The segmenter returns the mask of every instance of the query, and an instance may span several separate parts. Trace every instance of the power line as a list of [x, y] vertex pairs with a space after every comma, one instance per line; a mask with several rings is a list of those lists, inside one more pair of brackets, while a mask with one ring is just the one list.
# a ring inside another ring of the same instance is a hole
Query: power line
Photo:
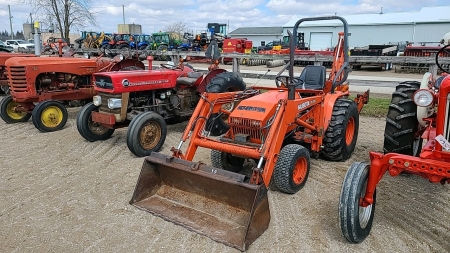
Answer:
[[146, 14], [136, 10], [130, 8], [126, 6], [125, 6], [126, 8], [136, 12], [142, 15], [152, 18], [156, 19], [160, 21], [166, 21], [167, 23], [167, 20], [160, 19]]

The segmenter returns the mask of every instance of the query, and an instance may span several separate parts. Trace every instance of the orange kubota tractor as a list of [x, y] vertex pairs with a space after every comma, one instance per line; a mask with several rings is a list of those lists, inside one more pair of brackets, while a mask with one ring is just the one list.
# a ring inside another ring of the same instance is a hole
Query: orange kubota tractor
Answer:
[[[130, 204], [237, 249], [244, 250], [266, 230], [270, 221], [270, 216], [267, 190], [270, 184], [287, 194], [293, 194], [300, 190], [306, 183], [310, 169], [310, 156], [317, 157], [321, 155], [326, 159], [340, 161], [348, 159], [353, 153], [358, 135], [359, 113], [363, 106], [368, 100], [369, 90], [350, 101], [347, 79], [349, 69], [347, 36], [348, 28], [346, 20], [337, 16], [300, 19], [294, 27], [291, 41], [295, 42], [298, 28], [302, 22], [309, 21], [337, 19], [343, 22], [344, 32], [339, 33], [338, 44], [334, 52], [334, 64], [327, 80], [324, 66], [307, 66], [299, 76], [295, 76], [293, 66], [295, 45], [291, 42], [290, 61], [276, 77], [277, 88], [251, 87], [243, 91], [222, 93], [203, 93], [177, 147], [172, 149], [173, 155], [169, 156], [154, 152], [145, 158]], [[218, 138], [209, 137], [214, 121], [225, 115], [230, 129]], [[211, 166], [192, 161], [196, 152], [199, 147], [211, 149]], [[247, 175], [243, 169], [245, 159], [255, 165]], [[232, 102], [237, 104], [232, 111], [225, 110], [222, 105]], [[289, 67], [289, 77], [280, 75]], [[182, 152], [182, 144], [189, 142], [186, 151]]]
[[[450, 39], [447, 45], [439, 50], [435, 57], [437, 66], [445, 74], [436, 79], [429, 73], [425, 74], [421, 82], [412, 81], [400, 83], [393, 94], [389, 107], [384, 134], [384, 154], [377, 152], [369, 152], [370, 164], [362, 162], [356, 162], [351, 165], [345, 176], [341, 191], [339, 209], [339, 216], [342, 233], [349, 242], [360, 243], [368, 236], [371, 230], [375, 211], [376, 199], [376, 187], [386, 172], [393, 176], [397, 176], [403, 173], [414, 174], [427, 179], [431, 182], [443, 184], [450, 183], [450, 100], [450, 70], [447, 64], [442, 64], [438, 61], [450, 53]], [[426, 138], [426, 145], [422, 144]], [[434, 215], [430, 213], [426, 215]]]
[[[97, 72], [108, 71], [128, 70], [145, 69], [145, 65], [140, 61], [136, 59], [127, 59], [122, 55], [118, 55], [112, 59], [106, 58], [101, 56], [94, 59], [90, 59], [71, 57], [14, 57], [7, 60], [6, 65], [10, 95], [5, 96], [0, 102], [0, 117], [7, 123], [27, 122], [32, 116], [32, 122], [39, 131], [44, 132], [56, 131], [63, 128], [68, 118], [68, 114], [66, 106], [76, 101], [75, 105], [79, 105], [91, 100], [95, 93], [94, 87], [92, 83], [92, 74]], [[58, 55], [62, 56], [62, 46]], [[68, 50], [67, 54], [74, 54]]]

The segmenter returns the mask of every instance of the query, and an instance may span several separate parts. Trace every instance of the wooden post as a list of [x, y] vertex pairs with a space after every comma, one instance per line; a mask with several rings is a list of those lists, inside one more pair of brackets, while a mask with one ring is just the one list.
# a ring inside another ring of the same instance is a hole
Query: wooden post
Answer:
[[437, 72], [438, 68], [437, 64], [430, 64], [429, 67], [429, 71], [432, 75], [435, 80], [437, 77]]
[[176, 65], [180, 64], [179, 63], [180, 54], [179, 56], [179, 54], [175, 54], [170, 56], [171, 57], [171, 61]]
[[239, 58], [233, 57], [232, 66], [232, 71], [236, 73], [239, 73], [240, 71], [240, 63]]

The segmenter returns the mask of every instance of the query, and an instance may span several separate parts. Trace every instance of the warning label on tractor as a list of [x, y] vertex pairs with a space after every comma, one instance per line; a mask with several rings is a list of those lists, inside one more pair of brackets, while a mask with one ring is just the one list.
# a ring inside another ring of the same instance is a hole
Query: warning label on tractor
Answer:
[[439, 135], [435, 137], [435, 140], [439, 142], [439, 143], [443, 148], [444, 149], [448, 151], [449, 149], [450, 151], [450, 142], [443, 137], [442, 135]]

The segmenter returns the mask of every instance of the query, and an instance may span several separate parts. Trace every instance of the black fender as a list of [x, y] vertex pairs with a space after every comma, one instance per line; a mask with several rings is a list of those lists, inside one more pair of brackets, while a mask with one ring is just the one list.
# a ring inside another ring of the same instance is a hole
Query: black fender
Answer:
[[110, 71], [118, 71], [126, 67], [133, 66], [139, 67], [140, 68], [144, 70], [146, 69], [144, 63], [136, 59], [126, 59], [122, 61], [117, 63], [111, 67]]

